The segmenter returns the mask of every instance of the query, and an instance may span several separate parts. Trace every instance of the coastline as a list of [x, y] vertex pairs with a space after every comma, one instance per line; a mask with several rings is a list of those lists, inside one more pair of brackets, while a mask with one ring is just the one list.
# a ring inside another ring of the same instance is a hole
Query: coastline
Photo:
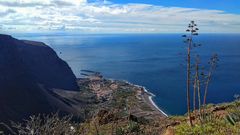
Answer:
[[[149, 99], [152, 105], [159, 111], [164, 115], [167, 117], [169, 116], [164, 112], [164, 111], [159, 108], [153, 100], [153, 96], [149, 96]], [[154, 94], [154, 96], [155, 96], [155, 95]]]
[[154, 106], [155, 110], [156, 109], [162, 114], [166, 117], [168, 117], [168, 116], [164, 111], [159, 108], [153, 100], [153, 97], [155, 97], [155, 95], [147, 90], [146, 87], [138, 85], [137, 85], [127, 82], [128, 83], [137, 87], [142, 88], [143, 88], [144, 92], [148, 95], [148, 99], [151, 105]]
[[[145, 94], [143, 95], [143, 99], [144, 98], [146, 102], [148, 102], [150, 106], [154, 108], [163, 115], [163, 116], [168, 117], [168, 114], [166, 113], [162, 110], [161, 110], [159, 106], [157, 106], [157, 104], [153, 101], [153, 97], [155, 97], [155, 95], [147, 90], [146, 87], [134, 84], [128, 81], [124, 80], [119, 80], [117, 81], [122, 81], [128, 84], [136, 87], [141, 88], [143, 89]], [[116, 79], [110, 79], [108, 80], [116, 81]]]
[[[88, 78], [93, 81], [97, 81], [97, 82], [101, 80], [108, 80], [115, 83], [116, 86], [117, 84], [117, 87], [121, 87], [121, 83], [120, 84], [119, 86], [118, 82], [121, 82], [122, 82], [127, 84], [134, 89], [135, 86], [135, 91], [139, 94], [136, 94], [136, 96], [140, 101], [139, 103], [143, 102], [153, 111], [148, 112], [144, 111], [146, 115], [150, 114], [151, 115], [158, 115], [162, 117], [168, 117], [168, 114], [163, 111], [153, 100], [153, 97], [155, 97], [155, 95], [147, 90], [146, 87], [135, 84], [132, 83], [126, 80], [116, 79], [110, 78], [106, 78], [101, 75], [100, 72], [91, 71], [87, 71], [87, 73], [85, 77]], [[109, 92], [112, 93], [111, 90], [110, 91], [106, 91], [106, 89], [108, 89], [108, 87], [112, 87], [110, 86], [105, 87], [107, 88], [102, 88], [99, 92], [98, 87], [101, 85], [97, 86], [98, 85], [94, 86], [94, 85], [98, 83], [93, 83], [93, 86], [92, 88], [94, 89], [98, 96], [102, 98], [103, 97], [107, 99], [109, 98]], [[143, 111], [141, 111], [139, 112], [135, 110], [135, 113], [139, 113]]]

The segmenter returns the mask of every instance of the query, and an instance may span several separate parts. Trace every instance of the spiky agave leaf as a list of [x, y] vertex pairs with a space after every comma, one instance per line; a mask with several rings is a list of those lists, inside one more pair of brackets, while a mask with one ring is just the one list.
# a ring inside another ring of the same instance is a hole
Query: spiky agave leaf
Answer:
[[236, 123], [236, 122], [233, 117], [229, 114], [225, 117], [225, 120], [229, 123], [234, 126]]

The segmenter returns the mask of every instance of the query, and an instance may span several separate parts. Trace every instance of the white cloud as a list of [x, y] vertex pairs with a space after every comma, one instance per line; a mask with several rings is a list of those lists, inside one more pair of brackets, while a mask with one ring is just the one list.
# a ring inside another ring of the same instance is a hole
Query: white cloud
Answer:
[[28, 31], [32, 32], [41, 31], [69, 31], [82, 32], [113, 33], [136, 32], [183, 32], [187, 23], [191, 20], [195, 20], [200, 26], [202, 32], [240, 32], [240, 14], [235, 14], [225, 13], [224, 11], [216, 10], [199, 9], [175, 7], [167, 7], [144, 4], [117, 4], [111, 3], [105, 0], [103, 1], [97, 1], [94, 3], [88, 3], [87, 0], [10, 0], [0, 0], [0, 14], [1, 18], [0, 22], [1, 26], [1, 30], [9, 31], [14, 28], [14, 31]]

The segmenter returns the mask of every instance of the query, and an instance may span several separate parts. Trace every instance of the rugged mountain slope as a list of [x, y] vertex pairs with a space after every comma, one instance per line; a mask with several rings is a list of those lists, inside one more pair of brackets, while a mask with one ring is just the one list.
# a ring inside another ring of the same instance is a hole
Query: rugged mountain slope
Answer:
[[22, 41], [25, 43], [21, 45], [18, 45], [18, 48], [19, 52], [23, 59], [22, 59], [29, 72], [35, 77], [36, 81], [43, 84], [48, 87], [54, 88], [58, 88], [70, 90], [77, 90], [78, 88], [76, 82], [76, 78], [73, 73], [72, 71], [65, 61], [61, 60], [53, 50], [49, 47], [43, 43], [30, 41]]
[[19, 120], [28, 116], [31, 114], [42, 113], [47, 113], [59, 110], [63, 112], [77, 113], [76, 110], [69, 105], [65, 103], [57, 96], [50, 90], [53, 88], [62, 89], [74, 91], [78, 90], [76, 79], [69, 66], [64, 61], [60, 59], [52, 49], [42, 43], [29, 41], [23, 41], [15, 39], [10, 36], [6, 35], [0, 35], [0, 121], [13, 120]]

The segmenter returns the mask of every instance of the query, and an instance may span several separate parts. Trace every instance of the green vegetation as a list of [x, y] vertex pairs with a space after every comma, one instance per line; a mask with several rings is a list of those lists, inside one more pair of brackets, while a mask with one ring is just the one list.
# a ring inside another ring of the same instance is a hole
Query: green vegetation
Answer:
[[137, 101], [135, 97], [135, 93], [136, 95], [135, 91], [128, 89], [118, 89], [120, 90], [116, 90], [113, 94], [113, 100], [112, 105], [114, 108], [118, 108], [123, 109], [129, 106], [130, 106], [130, 104], [138, 103], [137, 102]]
[[[239, 100], [235, 101], [236, 102], [222, 104], [217, 107], [213, 107], [213, 106], [206, 108], [207, 114], [202, 121], [197, 120], [193, 121], [194, 125], [195, 126], [191, 126], [185, 121], [183, 121], [178, 125], [174, 127], [176, 135], [236, 135], [240, 134], [240, 102]], [[174, 118], [177, 119], [179, 118]]]
[[76, 123], [71, 120], [72, 118], [71, 116], [59, 117], [59, 114], [46, 115], [42, 115], [32, 116], [27, 120], [21, 123], [12, 123], [12, 131], [16, 131], [15, 135], [16, 134], [23, 135], [27, 134], [31, 135], [54, 134], [84, 135], [155, 135], [164, 134], [167, 129], [172, 129], [172, 134], [175, 135], [235, 135], [240, 134], [240, 99], [230, 103], [226, 103], [218, 105], [211, 105], [205, 108], [207, 114], [202, 121], [193, 118], [193, 126], [189, 125], [187, 116], [172, 116], [168, 118], [164, 119], [154, 119], [146, 123], [135, 121], [126, 117], [128, 115], [123, 115], [116, 111], [102, 111], [93, 117], [81, 123]]
[[204, 125], [199, 124], [195, 124], [195, 126], [193, 127], [190, 126], [186, 123], [180, 125], [176, 127], [176, 135], [236, 135], [240, 133], [239, 128], [240, 128], [238, 124], [238, 126], [232, 126], [227, 123], [223, 120], [219, 120], [217, 119], [210, 122], [205, 123]]

